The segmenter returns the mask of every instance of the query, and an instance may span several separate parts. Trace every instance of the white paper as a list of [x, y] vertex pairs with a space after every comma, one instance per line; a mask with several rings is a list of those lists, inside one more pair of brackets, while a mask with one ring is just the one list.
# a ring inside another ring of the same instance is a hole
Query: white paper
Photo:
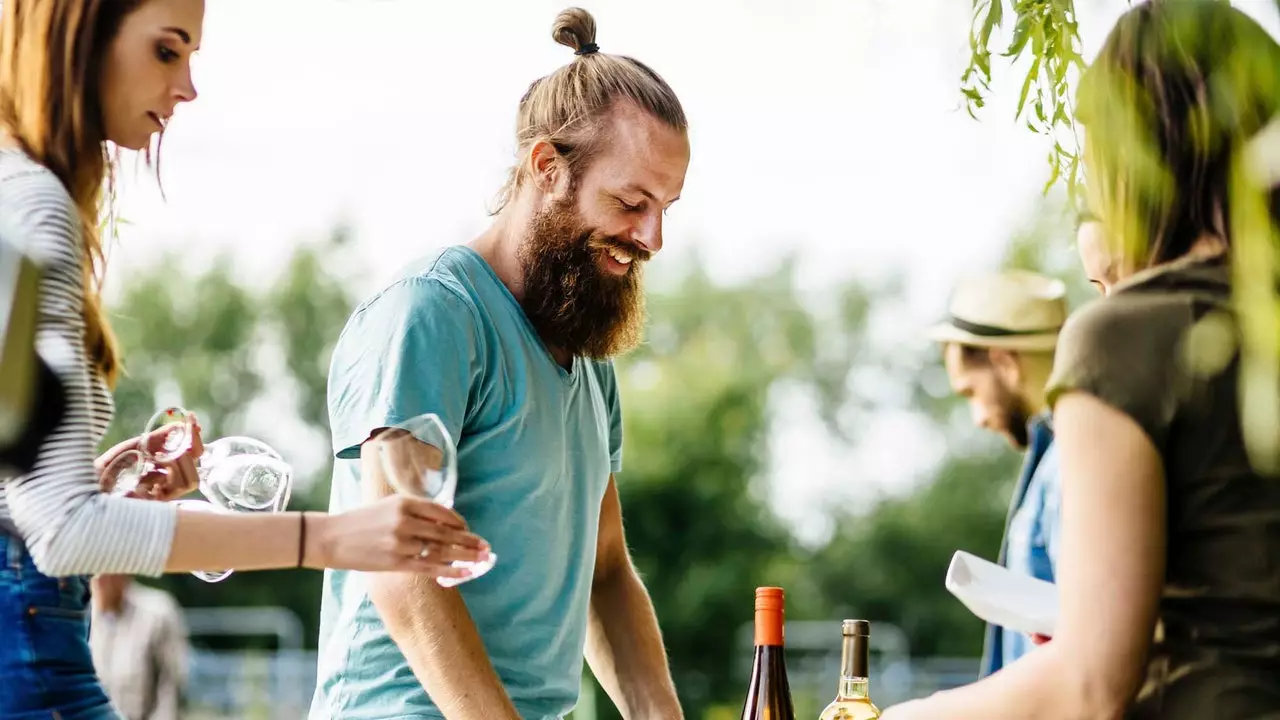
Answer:
[[1058, 611], [1058, 600], [1055, 586], [1051, 583], [1006, 568], [963, 551], [957, 551], [954, 555], [946, 576], [946, 588], [979, 618], [1009, 630], [1053, 637]]

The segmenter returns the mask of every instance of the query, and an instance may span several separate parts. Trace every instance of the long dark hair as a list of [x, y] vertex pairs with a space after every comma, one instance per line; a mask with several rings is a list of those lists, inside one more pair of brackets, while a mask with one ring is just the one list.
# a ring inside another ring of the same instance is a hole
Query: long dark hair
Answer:
[[[1215, 236], [1232, 245], [1234, 205], [1247, 190], [1240, 183], [1251, 141], [1271, 122], [1280, 121], [1280, 46], [1255, 20], [1221, 0], [1150, 0], [1137, 4], [1116, 23], [1096, 60], [1083, 76], [1079, 87], [1077, 116], [1086, 131], [1085, 161], [1091, 208], [1101, 215], [1129, 272], [1184, 256], [1204, 234]], [[1251, 188], [1268, 207], [1272, 226], [1280, 222], [1280, 186]]]
[[2, 0], [0, 10], [0, 124], [34, 160], [50, 170], [65, 185], [82, 219], [85, 344], [89, 360], [108, 383], [113, 386], [119, 371], [117, 344], [104, 311], [101, 286], [106, 264], [98, 225], [111, 164], [103, 123], [99, 81], [106, 51], [125, 18], [146, 0]]

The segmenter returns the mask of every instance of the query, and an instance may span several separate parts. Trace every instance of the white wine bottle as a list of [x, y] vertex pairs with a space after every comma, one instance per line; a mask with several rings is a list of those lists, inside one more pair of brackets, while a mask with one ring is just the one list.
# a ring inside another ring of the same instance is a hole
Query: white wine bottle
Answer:
[[836, 697], [823, 711], [818, 720], [870, 720], [880, 717], [880, 711], [871, 701], [869, 689], [869, 622], [864, 620], [844, 620], [842, 624], [842, 648], [841, 675]]

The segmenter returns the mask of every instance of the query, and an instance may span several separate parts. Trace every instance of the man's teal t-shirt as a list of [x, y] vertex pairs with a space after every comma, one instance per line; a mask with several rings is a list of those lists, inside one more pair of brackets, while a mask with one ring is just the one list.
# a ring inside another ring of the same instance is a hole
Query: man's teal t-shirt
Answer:
[[[455, 507], [474, 531], [489, 541], [499, 560], [489, 573], [458, 587], [498, 674], [521, 716], [527, 720], [559, 719], [574, 707], [579, 691], [601, 502], [611, 473], [620, 471], [622, 435], [619, 399], [612, 363], [576, 358], [568, 371], [554, 361], [519, 305], [482, 257], [466, 246], [449, 247], [402, 277], [354, 310], [335, 347], [329, 375], [328, 404], [335, 460], [329, 511], [338, 512], [362, 505], [358, 451], [371, 432], [425, 413], [439, 414], [458, 446], [458, 478]], [[313, 719], [443, 718], [385, 628], [367, 593], [366, 573], [328, 570], [324, 575], [317, 686], [309, 715]]]

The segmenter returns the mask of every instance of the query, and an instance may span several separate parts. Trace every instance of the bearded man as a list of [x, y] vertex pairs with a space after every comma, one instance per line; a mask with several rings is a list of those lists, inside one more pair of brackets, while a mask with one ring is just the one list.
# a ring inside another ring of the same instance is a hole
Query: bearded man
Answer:
[[[1026, 454], [1010, 505], [998, 561], [1007, 568], [1054, 583], [1059, 533], [1059, 470], [1044, 389], [1051, 372], [1058, 335], [1067, 316], [1064, 284], [1057, 280], [1027, 271], [1009, 270], [968, 277], [953, 291], [948, 319], [932, 328], [929, 336], [943, 346], [944, 362], [952, 390], [968, 402], [975, 425], [1004, 437], [1012, 447]], [[1025, 634], [989, 624], [986, 631], [980, 677], [988, 676], [1030, 651], [1035, 640]]]
[[663, 213], [681, 194], [690, 154], [685, 114], [673, 91], [653, 70], [633, 59], [598, 52], [592, 16], [574, 7], [558, 16], [552, 37], [575, 50], [575, 60], [533, 83], [518, 106], [517, 157], [490, 228], [466, 245], [449, 247], [393, 282], [353, 311], [331, 359], [328, 400], [335, 454], [330, 507], [348, 508], [391, 491], [378, 460], [380, 433], [425, 412], [437, 414], [457, 445], [456, 509], [491, 546], [498, 562], [488, 573], [455, 588], [441, 588], [430, 578], [398, 573], [326, 572], [317, 688], [311, 718], [545, 720], [563, 718], [576, 705], [584, 657], [625, 718], [682, 718], [652, 605], [627, 551], [614, 475], [622, 469], [621, 407], [612, 359], [641, 340], [644, 319], [643, 266], [662, 246]]

